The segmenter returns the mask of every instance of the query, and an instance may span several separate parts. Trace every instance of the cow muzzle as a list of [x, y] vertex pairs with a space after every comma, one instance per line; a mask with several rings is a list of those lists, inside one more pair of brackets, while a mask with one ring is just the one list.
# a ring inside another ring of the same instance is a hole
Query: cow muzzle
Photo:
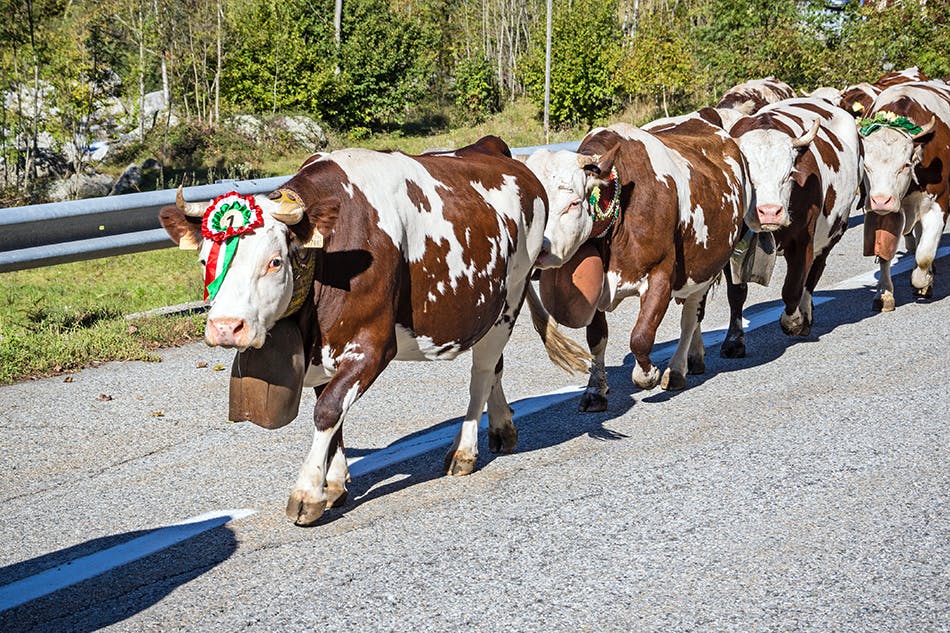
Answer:
[[245, 319], [228, 317], [208, 319], [205, 330], [205, 340], [208, 345], [229, 348], [248, 348], [250, 341], [250, 329]]
[[870, 210], [877, 213], [891, 213], [899, 210], [897, 202], [893, 195], [870, 195]]
[[760, 205], [756, 207], [757, 217], [761, 226], [761, 230], [766, 231], [773, 231], [779, 229], [785, 221], [786, 215], [782, 206], [778, 205]]

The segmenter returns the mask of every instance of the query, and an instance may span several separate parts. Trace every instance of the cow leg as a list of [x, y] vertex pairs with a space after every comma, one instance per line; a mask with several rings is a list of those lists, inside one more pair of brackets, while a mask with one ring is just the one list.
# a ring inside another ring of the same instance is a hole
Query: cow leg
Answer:
[[[686, 386], [686, 377], [688, 366], [688, 354], [693, 344], [693, 339], [700, 322], [700, 312], [705, 294], [705, 289], [701, 292], [693, 293], [686, 298], [683, 304], [680, 321], [681, 329], [681, 334], [675, 351], [671, 358], [669, 365], [663, 374], [660, 385], [664, 390], [683, 390]], [[699, 362], [703, 362], [702, 357]]]
[[878, 258], [880, 274], [879, 275], [878, 292], [872, 303], [872, 310], [876, 312], [889, 312], [895, 310], [895, 301], [893, 293], [894, 289], [891, 273], [891, 261], [884, 258]]
[[499, 322], [480, 340], [472, 347], [472, 362], [469, 405], [460, 429], [445, 459], [445, 474], [459, 476], [469, 474], [474, 471], [478, 452], [477, 444], [479, 423], [496, 377], [496, 369], [511, 331], [509, 324]]
[[[314, 408], [314, 420], [315, 428], [313, 442], [302, 466], [286, 507], [286, 516], [297, 525], [312, 525], [321, 517], [330, 500], [328, 485], [333, 485], [330, 491], [336, 494], [336, 487], [341, 481], [343, 467], [337, 462], [332, 481], [327, 472], [332, 469], [331, 449], [336, 441], [337, 448], [334, 457], [345, 461], [342, 449], [342, 436], [341, 432], [343, 420], [349, 409], [373, 382], [395, 353], [395, 346], [367, 344], [363, 346], [364, 359], [342, 362], [336, 373], [323, 389]], [[371, 354], [365, 350], [381, 350], [377, 353]], [[333, 502], [340, 501], [338, 496]]]
[[488, 434], [488, 440], [489, 450], [493, 453], [512, 453], [517, 445], [518, 432], [512, 421], [513, 412], [505, 396], [502, 385], [503, 365], [503, 355], [498, 361], [495, 371], [494, 379], [488, 399], [488, 417], [489, 421]]
[[799, 332], [799, 336], [809, 336], [813, 322], [813, 296], [814, 290], [822, 275], [826, 265], [828, 255], [837, 240], [833, 240], [813, 261], [808, 273], [803, 293], [799, 302], [799, 310], [802, 315], [802, 326]]
[[607, 395], [609, 391], [606, 375], [605, 362], [605, 352], [607, 344], [608, 329], [605, 312], [597, 311], [592, 321], [586, 328], [586, 338], [592, 357], [588, 386], [581, 398], [579, 408], [580, 412], [593, 412], [606, 411], [608, 404]]
[[911, 281], [917, 295], [924, 298], [931, 298], [933, 288], [933, 272], [932, 267], [945, 223], [945, 217], [940, 207], [935, 202], [931, 202], [929, 207], [922, 214], [920, 218], [921, 232], [915, 255], [916, 259], [916, 268], [912, 271]]
[[724, 269], [727, 286], [727, 296], [730, 309], [730, 315], [728, 331], [720, 347], [720, 356], [726, 358], [742, 358], [746, 356], [746, 346], [743, 328], [743, 309], [748, 293], [748, 283], [735, 283], [732, 278], [731, 264], [727, 263]]
[[343, 431], [341, 425], [331, 442], [329, 453], [330, 457], [326, 478], [327, 508], [343, 506], [348, 496], [346, 484], [350, 479], [343, 443]]
[[702, 324], [705, 314], [705, 309], [709, 291], [708, 287], [703, 294], [698, 310], [697, 321], [692, 337], [687, 358], [687, 373], [691, 375], [699, 375], [705, 373], [705, 346], [702, 334]]
[[660, 373], [652, 363], [650, 356], [655, 340], [657, 329], [669, 305], [671, 297], [671, 287], [668, 274], [664, 272], [655, 272], [649, 276], [647, 293], [641, 297], [641, 304], [638, 317], [630, 336], [630, 348], [636, 360], [632, 375], [632, 382], [645, 391], [654, 388], [660, 381]]
[[801, 309], [801, 304], [805, 289], [806, 274], [810, 268], [812, 261], [812, 245], [810, 241], [805, 245], [791, 244], [785, 250], [785, 256], [787, 264], [786, 278], [783, 286], [782, 297], [785, 304], [785, 309], [780, 317], [780, 325], [784, 333], [789, 336], [807, 335], [810, 330], [810, 323], [806, 323], [806, 318]]

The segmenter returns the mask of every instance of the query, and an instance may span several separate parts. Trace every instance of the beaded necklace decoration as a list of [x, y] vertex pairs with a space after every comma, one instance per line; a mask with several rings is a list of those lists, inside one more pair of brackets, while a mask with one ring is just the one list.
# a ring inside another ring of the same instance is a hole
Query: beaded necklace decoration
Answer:
[[202, 220], [201, 228], [203, 237], [211, 241], [212, 246], [205, 263], [204, 284], [204, 300], [213, 300], [218, 292], [235, 254], [241, 236], [252, 233], [264, 224], [262, 209], [257, 205], [254, 196], [241, 194], [232, 191], [215, 198], [206, 210]]
[[609, 176], [604, 187], [595, 187], [589, 196], [590, 210], [589, 214], [594, 223], [591, 234], [595, 238], [603, 238], [613, 226], [619, 214], [621, 188], [619, 184], [616, 168], [612, 168]]
[[921, 132], [922, 128], [905, 117], [892, 112], [879, 111], [872, 118], [863, 118], [858, 121], [859, 133], [866, 137], [875, 131], [884, 127], [888, 127], [902, 131], [912, 136]]

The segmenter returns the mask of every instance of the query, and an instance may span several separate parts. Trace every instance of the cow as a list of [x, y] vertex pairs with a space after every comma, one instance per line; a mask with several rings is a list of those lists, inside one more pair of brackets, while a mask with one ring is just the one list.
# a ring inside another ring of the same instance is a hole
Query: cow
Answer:
[[[178, 205], [161, 210], [161, 222], [174, 241], [187, 247], [199, 246], [210, 303], [205, 332], [206, 344], [239, 350], [232, 373], [232, 412], [255, 382], [240, 383], [249, 367], [265, 374], [264, 400], [278, 398], [288, 383], [299, 392], [303, 385], [316, 387], [314, 440], [287, 503], [286, 516], [297, 525], [313, 525], [329, 507], [343, 504], [348, 476], [341, 426], [348, 411], [392, 360], [450, 360], [469, 349], [472, 353], [470, 401], [463, 423], [444, 463], [447, 474], [466, 475], [476, 467], [478, 424], [487, 400], [490, 451], [514, 451], [518, 436], [502, 387], [502, 353], [530, 285], [529, 277], [541, 248], [547, 213], [546, 191], [523, 163], [512, 159], [502, 139], [487, 137], [473, 145], [448, 153], [416, 156], [351, 148], [313, 156], [282, 186], [265, 198], [231, 193], [208, 204], [186, 203], [179, 193]], [[267, 351], [273, 339], [297, 338], [297, 354]], [[243, 402], [242, 420], [258, 414], [267, 419], [267, 402]], [[295, 410], [264, 421], [262, 426], [281, 426], [297, 416]], [[296, 380], [285, 379], [292, 361], [297, 370]]]
[[[846, 112], [822, 99], [800, 97], [767, 106], [754, 115], [738, 120], [730, 130], [748, 161], [756, 199], [755, 207], [746, 215], [746, 224], [755, 232], [773, 232], [778, 248], [784, 252], [787, 269], [782, 291], [785, 308], [780, 318], [781, 329], [789, 336], [808, 336], [813, 323], [812, 295], [825, 267], [828, 254], [847, 228], [849, 216], [863, 203], [863, 162], [861, 146], [853, 120]], [[745, 293], [740, 283], [739, 291], [729, 293], [731, 315], [729, 331], [720, 351], [724, 357], [741, 357], [746, 353], [741, 319]]]
[[930, 298], [933, 287], [933, 263], [940, 238], [946, 224], [950, 205], [950, 86], [941, 81], [903, 83], [886, 89], [874, 100], [867, 117], [858, 121], [863, 139], [869, 196], [865, 221], [865, 254], [879, 257], [880, 273], [878, 292], [871, 307], [876, 311], [892, 311], [894, 307], [893, 285], [889, 265], [897, 247], [897, 237], [904, 233], [907, 250], [915, 253], [916, 266], [911, 275], [911, 282], [918, 296]]
[[735, 109], [745, 115], [753, 114], [766, 105], [786, 99], [795, 97], [795, 92], [790, 86], [774, 77], [770, 76], [762, 79], [750, 80], [728, 89], [717, 104], [716, 108], [728, 108]]
[[863, 82], [845, 88], [841, 93], [837, 105], [857, 117], [863, 117], [879, 94], [888, 87], [905, 83], [920, 81], [928, 81], [929, 77], [920, 71], [916, 65], [900, 71], [895, 71], [884, 74], [872, 83]]
[[[625, 297], [640, 296], [640, 310], [630, 335], [629, 347], [636, 359], [631, 381], [642, 389], [684, 389], [687, 373], [702, 373], [705, 368], [701, 325], [707, 292], [729, 259], [752, 195], [745, 162], [736, 142], [724, 131], [716, 110], [708, 108], [699, 113], [662, 122], [652, 131], [621, 123], [590, 131], [576, 152], [541, 150], [527, 158], [527, 163], [546, 187], [551, 208], [540, 258], [542, 301], [546, 284], [569, 284], [571, 275], [560, 272], [567, 268], [587, 300], [575, 311], [565, 315], [563, 307], [545, 304], [562, 324], [584, 328], [593, 359], [588, 387], [579, 402], [580, 411], [601, 411], [607, 408], [605, 353], [608, 332], [605, 311], [612, 311]], [[672, 298], [683, 304], [679, 343], [662, 377], [650, 358], [657, 330]], [[571, 295], [570, 291], [556, 288], [547, 294], [554, 299]]]

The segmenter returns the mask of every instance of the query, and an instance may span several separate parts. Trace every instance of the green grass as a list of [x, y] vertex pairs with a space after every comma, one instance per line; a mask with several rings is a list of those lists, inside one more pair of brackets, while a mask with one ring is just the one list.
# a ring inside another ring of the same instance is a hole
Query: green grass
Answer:
[[125, 315], [165, 306], [199, 300], [202, 292], [200, 272], [194, 253], [167, 249], [156, 251], [0, 274], [0, 384], [73, 370], [107, 360], [156, 360], [155, 349], [199, 339], [203, 331], [203, 316], [151, 317], [127, 321]]

